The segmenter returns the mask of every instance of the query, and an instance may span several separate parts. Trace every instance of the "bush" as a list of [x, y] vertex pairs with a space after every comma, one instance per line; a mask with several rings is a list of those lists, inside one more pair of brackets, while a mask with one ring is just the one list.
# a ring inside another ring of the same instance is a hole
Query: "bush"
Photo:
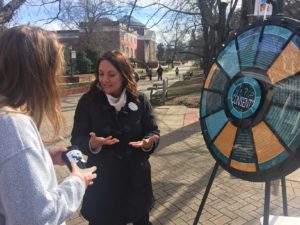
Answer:
[[84, 51], [79, 51], [77, 55], [77, 66], [78, 72], [82, 74], [83, 73], [88, 73], [92, 71], [92, 67], [93, 63], [92, 62], [87, 56], [86, 52]]

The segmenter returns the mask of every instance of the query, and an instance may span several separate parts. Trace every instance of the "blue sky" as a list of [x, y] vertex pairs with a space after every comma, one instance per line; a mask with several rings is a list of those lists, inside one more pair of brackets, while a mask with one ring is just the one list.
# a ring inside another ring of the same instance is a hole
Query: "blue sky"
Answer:
[[[31, 0], [30, 3], [26, 3], [21, 6], [14, 18], [14, 20], [8, 25], [13, 26], [19, 24], [28, 24], [40, 26], [51, 29], [59, 29], [60, 27], [59, 22], [55, 21], [50, 24], [46, 24], [48, 18], [55, 17], [58, 10], [58, 4], [52, 4], [45, 7], [45, 6], [41, 7], [39, 5], [41, 1], [33, 0]], [[151, 10], [148, 9], [143, 11], [139, 11], [135, 10], [132, 15], [137, 19], [143, 23], [146, 23], [148, 19], [151, 14]], [[141, 0], [138, 1], [141, 2]], [[129, 9], [128, 12], [130, 12]]]
[[[31, 0], [30, 3], [26, 3], [20, 8], [15, 16], [13, 21], [9, 23], [9, 26], [13, 26], [21, 24], [29, 24], [42, 27], [49, 30], [55, 30], [64, 29], [63, 25], [59, 21], [55, 21], [49, 24], [46, 23], [48, 18], [55, 17], [58, 10], [58, 5], [50, 5], [43, 7], [37, 6], [42, 1]], [[145, 24], [147, 23], [148, 19], [154, 12], [150, 9], [145, 10], [135, 10], [132, 15], [141, 22]], [[157, 43], [162, 42], [160, 35], [160, 25], [150, 28], [155, 31], [157, 35]], [[151, 26], [154, 23], [148, 23], [147, 27]], [[148, 4], [149, 4], [149, 0], [144, 2]], [[144, 3], [140, 0], [137, 2]]]
[[[54, 17], [58, 11], [58, 4], [56, 5], [51, 4], [46, 7], [39, 7], [38, 4], [40, 4], [41, 0], [27, 0], [32, 4], [25, 3], [20, 9], [16, 15], [13, 22], [8, 25], [13, 26], [19, 24], [28, 24], [39, 26], [49, 30], [58, 30], [63, 28], [59, 22], [55, 21], [50, 24], [46, 24], [46, 19], [50, 17]], [[143, 23], [146, 24], [148, 20], [153, 14], [156, 10], [153, 8], [149, 8], [142, 10], [134, 10], [133, 16], [137, 19]], [[147, 25], [148, 29], [150, 26], [152, 30], [156, 31], [157, 37], [157, 42], [163, 42], [161, 36], [160, 32], [167, 24], [164, 20], [159, 24], [153, 27], [152, 28], [153, 23], [158, 21], [163, 12], [160, 12], [160, 15], [156, 16], [153, 21], [149, 22]], [[174, 0], [138, 0], [138, 4], [143, 5], [149, 5], [152, 1], [165, 2], [171, 2], [174, 6]], [[52, 1], [50, 0], [43, 0], [46, 1]], [[130, 10], [128, 10], [129, 15]], [[182, 1], [184, 0], [177, 0]]]

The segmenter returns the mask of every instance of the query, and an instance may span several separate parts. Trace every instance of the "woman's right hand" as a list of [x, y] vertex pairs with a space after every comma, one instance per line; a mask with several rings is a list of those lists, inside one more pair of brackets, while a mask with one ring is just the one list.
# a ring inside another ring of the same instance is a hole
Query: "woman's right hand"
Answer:
[[97, 176], [96, 172], [97, 168], [96, 166], [91, 167], [89, 168], [83, 169], [79, 168], [75, 162], [73, 161], [71, 161], [72, 172], [71, 174], [80, 178], [84, 181], [86, 187], [93, 184], [93, 181]]
[[93, 149], [99, 149], [101, 146], [106, 145], [112, 145], [119, 142], [120, 141], [116, 138], [111, 137], [113, 136], [103, 137], [97, 137], [95, 133], [93, 132], [88, 133], [90, 134], [90, 141], [89, 139], [90, 147]]

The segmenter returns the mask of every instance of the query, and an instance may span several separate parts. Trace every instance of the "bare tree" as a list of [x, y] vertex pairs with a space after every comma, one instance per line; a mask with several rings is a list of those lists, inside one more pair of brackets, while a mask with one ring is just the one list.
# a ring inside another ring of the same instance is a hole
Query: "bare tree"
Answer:
[[248, 25], [250, 21], [250, 16], [248, 16], [254, 13], [254, 10], [255, 0], [242, 0], [241, 12], [240, 27], [243, 27]]
[[167, 47], [166, 54], [166, 59], [170, 64], [171, 62], [172, 69], [174, 66], [174, 60], [181, 60], [183, 55], [189, 53], [187, 46], [188, 45], [188, 41], [190, 36], [191, 28], [190, 20], [187, 18], [181, 15], [177, 15], [177, 18], [168, 22], [169, 23], [165, 23], [165, 28], [163, 32], [162, 31], [162, 36]]
[[[204, 73], [208, 74], [212, 62], [218, 51], [224, 43], [227, 40], [232, 29], [231, 24], [233, 24], [231, 21], [237, 6], [238, 0], [229, 0], [226, 2], [221, 2], [221, 0], [200, 0], [172, 1], [163, 3], [155, 0], [150, 4], [144, 5], [142, 6], [137, 4], [134, 6], [137, 10], [140, 8], [144, 9], [150, 7], [154, 8], [152, 15], [149, 19], [149, 24], [155, 19], [155, 22], [152, 22], [152, 26], [159, 24], [163, 21], [164, 22], [173, 20], [173, 24], [175, 24], [179, 15], [184, 15], [188, 17], [194, 17], [194, 21], [198, 21], [199, 26], [201, 26], [201, 33], [203, 41], [204, 50], [203, 51], [203, 65]], [[192, 23], [187, 26], [192, 30], [194, 27]]]
[[67, 1], [63, 1], [62, 8], [62, 12], [60, 18], [61, 22], [62, 20], [66, 26], [71, 27], [85, 31], [86, 38], [88, 44], [92, 43], [93, 33], [96, 28], [99, 21], [106, 18], [114, 18], [122, 14], [123, 9], [122, 5], [118, 4], [115, 0], [105, 1], [107, 0], [79, 0], [75, 1], [69, 0], [65, 0]]
[[0, 25], [4, 25], [6, 23], [10, 22], [19, 10], [23, 5], [27, 4], [38, 7], [43, 7], [43, 6], [56, 4], [58, 3], [59, 5], [56, 16], [50, 18], [49, 16], [48, 21], [48, 23], [52, 22], [53, 20], [57, 19], [58, 16], [60, 11], [60, 4], [61, 0], [44, 0], [40, 2], [37, 4], [34, 3], [34, 1], [27, 0], [13, 0], [9, 1], [4, 4], [4, 1], [2, 0], [0, 2]]
[[[202, 17], [203, 37], [204, 41], [203, 60], [204, 73], [208, 74], [209, 70], [214, 58], [221, 47], [228, 38], [231, 31], [230, 26], [237, 4], [238, 0], [231, 0], [230, 3], [222, 2], [219, 0], [212, 1], [208, 1], [198, 0], [198, 5], [201, 12]], [[226, 17], [226, 13], [228, 5], [229, 5], [229, 12]]]

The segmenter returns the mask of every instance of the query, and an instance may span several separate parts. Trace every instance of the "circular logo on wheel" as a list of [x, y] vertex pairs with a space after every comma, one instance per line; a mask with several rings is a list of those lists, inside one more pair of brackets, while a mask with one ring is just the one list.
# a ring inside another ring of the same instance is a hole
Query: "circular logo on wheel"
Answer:
[[259, 106], [261, 98], [261, 89], [258, 83], [255, 79], [248, 77], [242, 77], [235, 81], [231, 86], [228, 93], [227, 99], [227, 103], [230, 113], [235, 117], [239, 119], [244, 119], [249, 117], [255, 113]]

